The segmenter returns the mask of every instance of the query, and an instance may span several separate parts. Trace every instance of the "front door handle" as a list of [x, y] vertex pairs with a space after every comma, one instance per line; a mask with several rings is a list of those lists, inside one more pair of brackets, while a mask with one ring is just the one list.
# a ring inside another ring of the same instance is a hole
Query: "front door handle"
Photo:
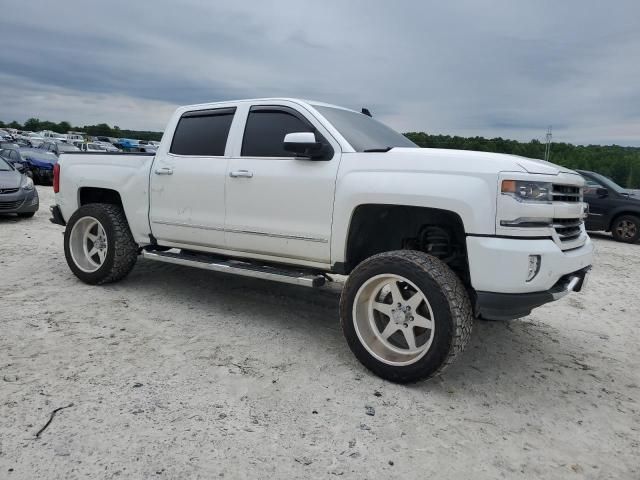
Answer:
[[247, 170], [236, 170], [238, 171], [233, 171], [229, 173], [229, 176], [233, 178], [251, 178], [253, 177], [253, 173]]
[[156, 169], [154, 173], [157, 175], [172, 175], [173, 173], [173, 169], [169, 167], [164, 167]]

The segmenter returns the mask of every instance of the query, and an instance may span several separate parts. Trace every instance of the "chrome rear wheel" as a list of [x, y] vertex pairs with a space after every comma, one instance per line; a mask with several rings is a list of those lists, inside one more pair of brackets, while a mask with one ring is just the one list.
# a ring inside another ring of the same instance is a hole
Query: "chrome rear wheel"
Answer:
[[73, 261], [78, 268], [84, 272], [89, 273], [97, 271], [104, 263], [107, 255], [108, 247], [108, 238], [104, 226], [96, 218], [87, 216], [79, 219], [73, 226], [69, 240], [69, 248]]

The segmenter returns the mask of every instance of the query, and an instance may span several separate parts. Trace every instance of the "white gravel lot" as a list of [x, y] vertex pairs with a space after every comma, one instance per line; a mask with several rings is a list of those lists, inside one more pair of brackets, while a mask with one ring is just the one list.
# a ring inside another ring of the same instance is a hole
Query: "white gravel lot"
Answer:
[[[410, 386], [391, 385], [367, 372], [350, 353], [339, 327], [337, 295], [140, 260], [131, 275], [121, 283], [95, 288], [77, 281], [65, 264], [61, 228], [48, 222], [53, 196], [50, 187], [39, 187], [42, 208], [33, 219], [0, 218], [0, 479], [147, 478], [375, 478], [640, 479], [640, 245], [617, 244], [604, 235], [596, 235], [597, 259], [587, 290], [539, 309], [525, 319], [508, 323], [476, 322], [472, 342], [459, 362], [437, 379]], [[71, 405], [59, 411], [38, 439], [36, 435], [56, 408]]]

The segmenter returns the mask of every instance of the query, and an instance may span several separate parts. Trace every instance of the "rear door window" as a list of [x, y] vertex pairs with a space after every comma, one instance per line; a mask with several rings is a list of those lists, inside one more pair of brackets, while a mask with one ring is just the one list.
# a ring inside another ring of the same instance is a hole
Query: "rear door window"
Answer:
[[228, 136], [235, 111], [235, 107], [218, 109], [188, 112], [182, 115], [175, 130], [170, 150], [171, 154], [191, 156], [224, 156]]

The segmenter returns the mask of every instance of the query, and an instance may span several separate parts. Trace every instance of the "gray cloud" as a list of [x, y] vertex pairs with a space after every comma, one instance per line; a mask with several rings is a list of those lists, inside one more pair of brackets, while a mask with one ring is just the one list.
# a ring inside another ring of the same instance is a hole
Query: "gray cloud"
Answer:
[[640, 144], [640, 61], [640, 4], [634, 1], [601, 2], [576, 0], [550, 1], [426, 2], [343, 1], [305, 2], [291, 0], [242, 2], [222, 1], [144, 2], [68, 0], [64, 2], [33, 0], [13, 3], [0, 19], [0, 110], [0, 120], [24, 120], [31, 116], [82, 124], [104, 121], [126, 128], [162, 129], [176, 105], [257, 96], [289, 96], [316, 99], [357, 108], [366, 105], [380, 118], [400, 130], [420, 130], [461, 135], [499, 136], [524, 140], [541, 137], [550, 123], [559, 142]]

